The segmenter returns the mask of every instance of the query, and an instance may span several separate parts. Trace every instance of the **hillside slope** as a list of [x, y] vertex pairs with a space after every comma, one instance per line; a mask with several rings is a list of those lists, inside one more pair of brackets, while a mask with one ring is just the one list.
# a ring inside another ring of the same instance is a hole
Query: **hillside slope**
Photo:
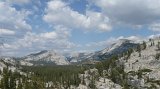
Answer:
[[25, 57], [23, 60], [26, 61], [30, 62], [34, 64], [40, 65], [43, 64], [41, 65], [48, 64], [63, 65], [68, 65], [69, 63], [67, 59], [65, 59], [67, 58], [62, 55], [52, 51], [48, 51], [44, 50], [46, 51], [42, 51], [38, 53], [31, 54]]

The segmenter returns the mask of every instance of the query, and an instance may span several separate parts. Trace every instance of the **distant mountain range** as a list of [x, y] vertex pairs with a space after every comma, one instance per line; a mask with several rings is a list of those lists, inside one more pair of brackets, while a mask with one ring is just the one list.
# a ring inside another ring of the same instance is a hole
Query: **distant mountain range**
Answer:
[[[22, 58], [19, 59], [21, 59], [20, 62], [22, 65], [31, 65], [31, 64], [33, 65], [64, 65], [77, 64], [90, 63], [94, 63], [95, 61], [99, 61], [110, 58], [111, 56], [117, 54], [115, 55], [121, 54], [121, 53], [126, 51], [130, 48], [133, 48], [137, 46], [139, 44], [137, 43], [136, 43], [130, 40], [124, 39], [122, 39], [117, 42], [111, 45], [111, 46], [99, 51], [91, 53], [69, 53], [69, 55], [68, 56], [58, 53], [54, 51], [43, 50], [43, 51], [36, 53], [31, 54], [26, 56]], [[32, 63], [30, 64], [28, 63]]]

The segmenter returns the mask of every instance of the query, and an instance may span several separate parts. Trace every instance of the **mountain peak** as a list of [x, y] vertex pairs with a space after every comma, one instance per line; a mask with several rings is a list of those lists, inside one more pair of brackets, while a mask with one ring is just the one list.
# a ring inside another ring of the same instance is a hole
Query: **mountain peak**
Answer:
[[126, 39], [120, 39], [114, 43], [109, 47], [106, 48], [102, 50], [102, 54], [107, 53], [105, 52], [110, 52], [115, 49], [119, 47], [123, 44], [130, 43], [135, 43], [133, 41]]
[[53, 51], [43, 50], [43, 51], [33, 54], [28, 55], [26, 58], [23, 59], [26, 61], [35, 62], [39, 62], [43, 64], [46, 63], [50, 63], [51, 64], [52, 63], [58, 65], [68, 65], [69, 63], [64, 56], [60, 54]]

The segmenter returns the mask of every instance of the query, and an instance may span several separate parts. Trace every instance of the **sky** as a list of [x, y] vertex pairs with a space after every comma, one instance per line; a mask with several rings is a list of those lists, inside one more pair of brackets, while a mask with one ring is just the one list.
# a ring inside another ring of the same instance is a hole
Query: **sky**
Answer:
[[23, 56], [32, 53], [44, 50], [51, 50], [63, 53], [72, 52], [91, 52], [100, 50], [116, 42], [120, 39], [140, 40], [148, 38], [156, 35], [160, 33], [160, 0], [0, 0], [0, 55], [7, 56]]

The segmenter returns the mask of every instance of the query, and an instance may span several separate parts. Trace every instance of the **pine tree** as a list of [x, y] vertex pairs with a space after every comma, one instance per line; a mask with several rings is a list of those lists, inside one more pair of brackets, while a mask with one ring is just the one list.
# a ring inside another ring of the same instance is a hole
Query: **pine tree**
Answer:
[[103, 74], [104, 67], [103, 64], [100, 62], [96, 64], [96, 70], [97, 68], [100, 75], [101, 77]]
[[12, 72], [10, 70], [10, 89], [16, 89], [16, 80], [14, 79], [16, 79]]
[[139, 52], [139, 57], [141, 57], [141, 46], [139, 44], [137, 47], [138, 54]]
[[91, 81], [89, 85], [90, 88], [92, 89], [96, 89], [94, 76], [92, 74], [91, 76]]
[[155, 46], [154, 39], [153, 41], [153, 46]]
[[4, 81], [5, 80], [1, 79], [0, 86], [1, 89], [4, 89], [4, 83], [3, 85]]
[[3, 83], [4, 89], [9, 89], [9, 79], [8, 70], [8, 66], [7, 68], [3, 68]]
[[159, 51], [160, 49], [160, 42], [158, 42], [157, 47]]
[[83, 74], [82, 83], [83, 85], [87, 85], [85, 83], [85, 78]]
[[146, 46], [146, 42], [143, 41], [143, 45], [142, 43], [143, 47], [143, 50], [146, 49], [147, 45]]
[[130, 57], [133, 51], [133, 49], [129, 49], [127, 52], [127, 59]]
[[35, 81], [34, 83], [33, 81], [33, 89], [40, 89], [37, 83], [39, 81]]
[[21, 83], [19, 84], [18, 85], [17, 89], [22, 89], [22, 84]]

